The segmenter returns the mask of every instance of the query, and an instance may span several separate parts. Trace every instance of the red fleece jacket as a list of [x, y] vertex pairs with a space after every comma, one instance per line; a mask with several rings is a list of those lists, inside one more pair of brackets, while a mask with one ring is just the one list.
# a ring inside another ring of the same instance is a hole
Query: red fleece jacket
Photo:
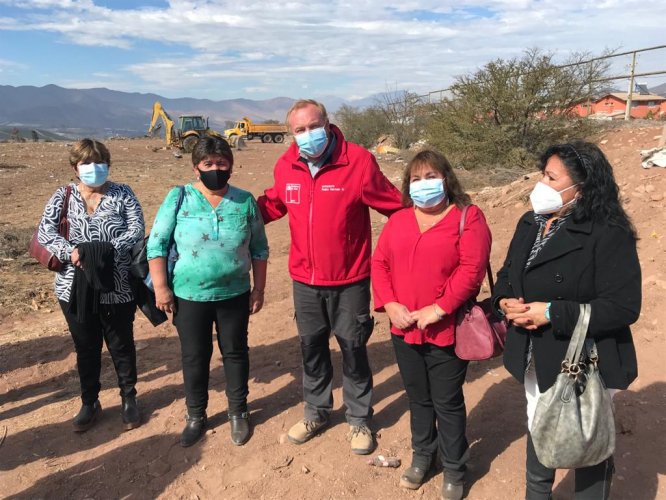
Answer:
[[401, 208], [401, 194], [381, 172], [374, 156], [362, 147], [346, 141], [338, 128], [331, 124], [330, 129], [336, 138], [336, 145], [329, 161], [321, 167], [313, 178], [305, 161], [299, 157], [299, 149], [295, 143], [278, 159], [274, 171], [274, 183], [257, 201], [265, 223], [278, 219], [288, 213], [291, 238], [289, 261], [290, 276], [296, 281], [312, 285], [333, 286], [356, 282], [370, 275], [370, 259], [372, 246], [369, 207], [385, 215], [389, 215]]

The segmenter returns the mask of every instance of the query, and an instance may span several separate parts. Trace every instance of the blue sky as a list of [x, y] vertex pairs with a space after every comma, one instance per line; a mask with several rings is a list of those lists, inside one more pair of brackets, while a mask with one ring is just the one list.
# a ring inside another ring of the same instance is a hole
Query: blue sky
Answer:
[[[586, 51], [596, 57], [605, 49], [624, 51], [666, 44], [663, 25], [666, 14], [666, 2], [603, 0], [405, 0], [401, 1], [351, 0], [260, 2], [204, 0], [141, 1], [111, 0], [0, 0], [0, 84], [17, 86], [54, 84], [70, 88], [104, 87], [129, 92], [154, 93], [169, 97], [192, 97], [209, 99], [336, 96], [350, 100], [389, 90], [404, 89], [422, 94], [448, 86], [456, 76], [472, 72], [493, 59], [519, 57], [526, 48], [537, 47], [555, 54], [563, 63], [572, 53]], [[666, 49], [638, 55], [638, 72], [666, 70]], [[627, 74], [630, 56], [614, 59], [612, 74]], [[654, 86], [666, 80], [666, 76], [638, 79]]]

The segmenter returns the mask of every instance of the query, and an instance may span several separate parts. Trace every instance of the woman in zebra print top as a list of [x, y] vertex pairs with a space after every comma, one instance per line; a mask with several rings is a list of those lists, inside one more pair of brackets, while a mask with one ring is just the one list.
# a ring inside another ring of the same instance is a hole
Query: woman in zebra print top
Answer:
[[[83, 404], [73, 423], [75, 431], [82, 432], [90, 429], [102, 410], [99, 401], [102, 341], [105, 341], [115, 366], [122, 399], [122, 418], [126, 430], [140, 425], [140, 416], [136, 402], [136, 355], [133, 334], [135, 306], [129, 275], [130, 251], [133, 245], [144, 237], [144, 217], [139, 201], [129, 186], [107, 181], [111, 160], [109, 151], [103, 143], [90, 139], [83, 139], [75, 144], [70, 153], [70, 162], [80, 182], [70, 184], [71, 194], [68, 200], [67, 218], [69, 222], [69, 234], [67, 240], [59, 234], [58, 227], [68, 187], [63, 186], [57, 189], [47, 204], [38, 231], [38, 241], [57, 256], [64, 265], [61, 271], [56, 273], [55, 290], [75, 345]], [[77, 268], [83, 268], [86, 264], [79, 254], [78, 245], [92, 242], [106, 242], [113, 247], [113, 290], [100, 292], [97, 312], [86, 310], [83, 322], [73, 311], [71, 306], [75, 299], [72, 293]]]

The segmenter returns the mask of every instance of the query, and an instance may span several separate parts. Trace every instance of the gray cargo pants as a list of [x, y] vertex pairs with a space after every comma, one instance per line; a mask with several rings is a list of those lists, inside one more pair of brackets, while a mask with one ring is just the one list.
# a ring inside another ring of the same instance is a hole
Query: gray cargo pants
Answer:
[[332, 331], [341, 349], [343, 364], [343, 400], [347, 408], [346, 419], [350, 425], [366, 425], [373, 414], [371, 403], [373, 381], [367, 353], [366, 345], [374, 327], [374, 321], [370, 314], [370, 280], [367, 278], [355, 283], [338, 286], [313, 286], [294, 281], [293, 288], [296, 319], [303, 360], [303, 392], [305, 405], [304, 414], [305, 419], [319, 421], [328, 419], [333, 405], [332, 387], [333, 371], [329, 346], [329, 338]]

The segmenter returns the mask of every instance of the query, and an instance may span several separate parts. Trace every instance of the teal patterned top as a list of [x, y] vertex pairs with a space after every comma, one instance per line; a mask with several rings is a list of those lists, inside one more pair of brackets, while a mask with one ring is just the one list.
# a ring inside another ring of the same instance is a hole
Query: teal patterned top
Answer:
[[229, 189], [217, 207], [213, 207], [199, 190], [187, 184], [182, 204], [176, 218], [175, 210], [179, 193], [178, 187], [171, 190], [158, 210], [147, 245], [148, 259], [167, 256], [170, 237], [173, 232], [179, 255], [173, 273], [173, 291], [176, 296], [187, 300], [204, 302], [230, 299], [246, 292], [250, 289], [250, 278], [251, 260], [268, 260], [268, 246], [263, 221], [254, 198], [251, 193], [229, 185]]

